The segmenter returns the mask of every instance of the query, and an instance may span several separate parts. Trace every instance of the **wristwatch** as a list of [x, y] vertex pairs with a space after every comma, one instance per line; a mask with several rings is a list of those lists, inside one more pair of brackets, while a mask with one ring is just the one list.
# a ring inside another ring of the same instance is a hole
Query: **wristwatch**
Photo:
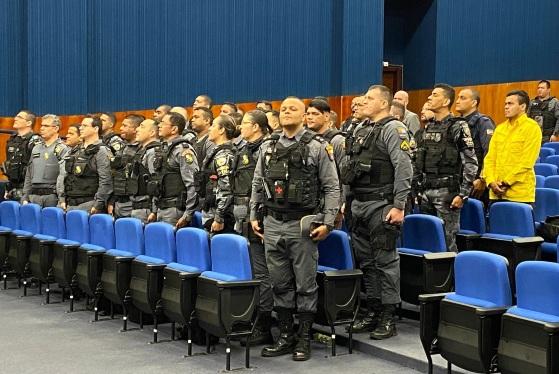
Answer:
[[469, 198], [469, 196], [460, 194], [459, 197], [463, 200], [461, 201], [466, 202]]

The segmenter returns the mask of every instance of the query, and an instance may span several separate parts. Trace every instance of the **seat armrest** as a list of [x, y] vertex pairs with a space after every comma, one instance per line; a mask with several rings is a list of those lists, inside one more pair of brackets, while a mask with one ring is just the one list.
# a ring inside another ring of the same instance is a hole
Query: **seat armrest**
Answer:
[[559, 323], [545, 323], [544, 326], [544, 330], [549, 333], [559, 333]]
[[201, 272], [180, 272], [179, 274], [179, 278], [182, 280], [188, 279], [195, 278], [199, 277], [201, 274]]
[[513, 243], [517, 245], [524, 246], [537, 245], [541, 244], [545, 241], [542, 237], [538, 236], [533, 236], [535, 237], [521, 237], [512, 239]]
[[146, 264], [146, 268], [149, 270], [162, 270], [168, 265], [166, 264]]
[[449, 294], [450, 293], [439, 293], [435, 294], [423, 294], [418, 296], [419, 301], [422, 302], [436, 302], [442, 300], [445, 296]]
[[227, 282], [219, 281], [217, 282], [219, 287], [224, 288], [246, 287], [256, 287], [260, 285], [261, 281], [259, 280], [249, 280], [245, 281], [235, 281]]
[[116, 262], [129, 262], [133, 261], [135, 257], [131, 256], [116, 256], [114, 258]]
[[350, 269], [346, 270], [333, 270], [323, 271], [324, 275], [328, 278], [353, 278], [362, 277], [363, 275], [362, 271], [357, 269]]
[[49, 244], [54, 244], [56, 241], [56, 239], [39, 239], [39, 243], [44, 244], [51, 245]]
[[477, 308], [476, 311], [476, 315], [481, 316], [489, 316], [493, 315], [504, 314], [508, 309], [508, 307], [505, 307], [501, 308]]
[[428, 253], [424, 255], [424, 258], [429, 261], [434, 261], [442, 259], [454, 259], [457, 255], [457, 253], [453, 252], [434, 252], [432, 253]]
[[88, 256], [94, 257], [103, 256], [103, 254], [107, 251], [105, 250], [101, 251], [93, 250], [88, 250], [87, 253]]

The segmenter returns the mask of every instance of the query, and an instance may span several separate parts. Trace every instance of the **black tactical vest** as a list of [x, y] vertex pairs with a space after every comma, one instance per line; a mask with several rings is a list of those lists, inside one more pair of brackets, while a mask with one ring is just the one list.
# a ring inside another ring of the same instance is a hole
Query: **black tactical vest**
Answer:
[[199, 166], [202, 166], [204, 162], [207, 155], [206, 152], [206, 143], [208, 140], [208, 136], [207, 134], [204, 136], [199, 140], [195, 142], [194, 142], [193, 146], [196, 152]]
[[481, 114], [477, 112], [469, 119], [468, 123], [474, 144], [474, 148], [477, 160], [478, 160], [479, 171], [481, 171], [483, 163], [484, 157], [484, 152], [482, 146], [481, 148], [480, 130], [478, 126], [478, 122], [482, 119], [488, 119], [494, 124], [490, 117]]
[[556, 119], [554, 114], [549, 108], [549, 103], [555, 97], [551, 97], [548, 99], [543, 101], [537, 100], [533, 101], [529, 111], [530, 117], [536, 121], [540, 126], [542, 130], [542, 141], [549, 141], [549, 139], [553, 134], [555, 129]]
[[113, 178], [113, 196], [126, 196], [133, 195], [130, 191], [128, 184], [130, 179], [132, 166], [132, 161], [139, 148], [139, 144], [128, 144], [122, 151], [117, 153], [111, 160], [110, 164]]
[[421, 152], [418, 152], [417, 159], [417, 169], [425, 175], [427, 181], [450, 177], [455, 177], [455, 184], [459, 183], [461, 172], [461, 162], [460, 155], [455, 142], [450, 133], [451, 128], [456, 121], [463, 121], [462, 117], [453, 117], [443, 122], [433, 123], [426, 127], [423, 135]]
[[156, 141], [149, 143], [146, 147], [137, 148], [135, 153], [131, 161], [131, 166], [130, 173], [126, 187], [129, 195], [136, 196], [145, 196], [150, 194], [149, 187], [150, 180], [152, 176], [148, 167], [144, 165], [142, 161], [146, 153], [149, 149], [156, 148], [156, 154], [161, 152], [161, 144]]
[[86, 197], [92, 197], [97, 193], [99, 178], [95, 162], [95, 157], [100, 149], [103, 145], [99, 143], [94, 145], [90, 145], [85, 149], [80, 146], [72, 149], [66, 159], [65, 168], [67, 175], [64, 180], [65, 192], [66, 196], [71, 198]]
[[233, 196], [237, 197], [250, 197], [252, 189], [252, 182], [257, 161], [253, 155], [260, 147], [263, 141], [262, 139], [254, 143], [248, 143], [240, 149], [238, 149], [235, 155], [235, 160], [233, 166], [233, 171], [231, 180]]
[[364, 125], [355, 131], [354, 134], [347, 138], [346, 145], [346, 154], [350, 157], [348, 162], [343, 169], [341, 173], [342, 182], [351, 186], [352, 190], [356, 194], [368, 194], [377, 193], [383, 190], [393, 192], [394, 176], [394, 169], [391, 162], [389, 154], [379, 148], [381, 134], [385, 125], [396, 119], [393, 117], [387, 117], [377, 123], [370, 125]]
[[13, 135], [8, 139], [7, 144], [6, 159], [4, 167], [5, 169], [5, 173], [11, 183], [17, 186], [24, 183], [25, 177], [25, 172], [30, 160], [31, 152], [36, 140], [33, 133], [30, 133], [24, 136]]
[[270, 139], [272, 143], [268, 148], [264, 156], [265, 160], [264, 182], [267, 197], [264, 204], [270, 210], [281, 213], [313, 213], [319, 205], [319, 195], [320, 187], [318, 177], [318, 165], [309, 165], [309, 144], [317, 135], [310, 131], [304, 131], [300, 141], [286, 148], [279, 143], [279, 135], [273, 134]]
[[180, 198], [186, 191], [186, 187], [184, 184], [182, 179], [179, 165], [174, 166], [170, 165], [169, 160], [175, 147], [182, 143], [185, 148], [190, 148], [187, 140], [181, 138], [172, 142], [164, 152], [162, 147], [158, 149], [154, 161], [154, 167], [156, 174], [152, 176], [152, 180], [155, 184], [156, 188], [150, 188], [149, 194], [163, 198]]

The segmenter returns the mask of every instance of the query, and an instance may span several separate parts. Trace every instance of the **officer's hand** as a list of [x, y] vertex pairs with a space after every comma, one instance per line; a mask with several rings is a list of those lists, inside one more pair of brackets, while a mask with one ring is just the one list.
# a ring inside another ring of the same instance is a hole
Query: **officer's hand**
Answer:
[[107, 209], [108, 214], [113, 215], [114, 207], [114, 205], [112, 204], [108, 204]]
[[93, 206], [90, 210], [90, 215], [93, 215], [99, 213], [99, 211], [94, 207]]
[[389, 223], [395, 225], [399, 225], [403, 222], [404, 216], [404, 210], [392, 207], [385, 218], [385, 220]]
[[24, 205], [28, 204], [29, 202], [26, 200], [22, 200], [21, 204]]
[[66, 211], [67, 208], [67, 204], [65, 202], [61, 202], [60, 204], [60, 208], [65, 211]]
[[180, 229], [180, 228], [188, 226], [191, 223], [185, 217], [181, 217], [177, 222], [175, 227], [177, 228], [175, 229]]
[[219, 223], [214, 220], [212, 223], [211, 228], [211, 232], [219, 232], [223, 230], [224, 228], [224, 223]]
[[472, 197], [477, 198], [479, 199], [482, 195], [485, 190], [486, 186], [485, 181], [479, 178], [475, 180], [474, 179], [473, 185], [472, 194], [471, 192]]
[[259, 224], [258, 220], [253, 220], [255, 221], [250, 221], [250, 223], [252, 227], [253, 232], [261, 239], [264, 240], [264, 237], [261, 232], [262, 230]]
[[450, 206], [451, 209], [459, 209], [463, 207], [464, 201], [462, 197], [458, 195], [453, 198], [453, 199]]
[[154, 213], [150, 213], [147, 218], [147, 221], [148, 223], [153, 222], [156, 220], [156, 214]]
[[550, 141], [553, 142], [558, 142], [559, 140], [559, 136], [552, 135], [550, 138]]
[[345, 214], [345, 204], [346, 206], [345, 201], [340, 208], [340, 212], [343, 214], [341, 215]]
[[330, 232], [327, 226], [325, 225], [321, 225], [316, 228], [310, 232], [310, 237], [311, 237], [313, 241], [321, 241], [325, 239], [327, 239], [326, 238]]

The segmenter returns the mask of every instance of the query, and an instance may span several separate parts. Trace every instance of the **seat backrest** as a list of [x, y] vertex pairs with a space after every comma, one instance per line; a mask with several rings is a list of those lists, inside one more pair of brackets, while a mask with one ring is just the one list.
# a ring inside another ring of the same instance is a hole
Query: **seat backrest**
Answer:
[[559, 284], [559, 264], [543, 261], [526, 261], [519, 264], [516, 269], [517, 307], [543, 313], [559, 316], [559, 292], [556, 291]]
[[142, 255], [144, 252], [144, 230], [142, 221], [136, 218], [121, 218], [116, 220], [115, 225], [115, 238], [116, 242], [115, 248], [119, 250], [130, 252], [135, 255]]
[[211, 253], [212, 271], [233, 276], [240, 280], [252, 280], [252, 272], [247, 240], [243, 236], [232, 234], [221, 234], [213, 237], [211, 241]]
[[90, 235], [90, 239], [89, 243], [102, 247], [106, 249], [110, 249], [114, 248], [115, 244], [114, 226], [113, 217], [107, 214], [95, 214], [90, 217], [89, 221]]
[[543, 158], [543, 163], [552, 165], [559, 166], [559, 155], [552, 155], [545, 158]]
[[534, 215], [535, 221], [545, 221], [547, 216], [554, 216], [559, 215], [559, 190], [552, 189], [548, 188], [536, 188], [536, 193], [534, 211]]
[[547, 142], [543, 144], [542, 143], [542, 148], [547, 148], [552, 149], [556, 152], [554, 153], [557, 154], [559, 153], [559, 142]]
[[66, 219], [67, 239], [81, 243], [88, 243], [90, 238], [89, 223], [89, 216], [86, 211], [78, 210], [73, 210], [66, 213]]
[[455, 272], [455, 291], [457, 295], [484, 300], [501, 307], [509, 307], [512, 303], [512, 294], [510, 286], [508, 271], [508, 261], [502, 256], [487, 252], [477, 251], [466, 251], [458, 254], [455, 260], [454, 268]]
[[545, 176], [544, 188], [546, 188], [559, 189], [559, 175], [554, 175], [546, 177]]
[[483, 206], [483, 203], [477, 199], [469, 198], [465, 203], [461, 210], [460, 215], [460, 228], [466, 230], [470, 230], [475, 232], [479, 234], [484, 234], [486, 230], [485, 223], [485, 218]]
[[533, 210], [531, 206], [527, 204], [511, 202], [498, 202], [491, 205], [489, 213], [489, 232], [491, 233], [524, 237], [530, 237], [535, 235], [534, 219]]
[[145, 228], [145, 255], [163, 260], [166, 263], [174, 262], [176, 258], [176, 247], [174, 227], [169, 224], [162, 222], [149, 223]]
[[14, 201], [4, 201], [0, 203], [0, 221], [2, 226], [7, 227], [13, 230], [20, 229], [20, 204]]
[[406, 248], [422, 250], [432, 252], [443, 252], [447, 251], [443, 222], [440, 218], [431, 215], [421, 214], [413, 214], [405, 217], [402, 227], [402, 247]]
[[211, 262], [208, 235], [206, 231], [198, 228], [190, 227], [186, 228], [183, 228], [177, 231], [176, 235], [177, 261], [178, 263], [194, 267], [202, 271], [206, 271], [211, 269]]
[[354, 268], [352, 253], [348, 236], [346, 232], [339, 230], [333, 230], [323, 241], [319, 242], [318, 247], [319, 256], [318, 261], [319, 265], [325, 266], [339, 270], [345, 270]]
[[[541, 188], [546, 187], [545, 185], [546, 177], [540, 175], [536, 175], [536, 188]], [[555, 177], [556, 176], [551, 176], [547, 178]]]
[[41, 207], [36, 204], [29, 203], [21, 206], [20, 209], [20, 226], [22, 230], [30, 232], [34, 234], [40, 233], [41, 227]]
[[542, 147], [540, 148], [539, 157], [543, 160], [545, 160], [546, 157], [551, 156], [556, 154], [555, 149], [546, 147]]
[[195, 212], [194, 213], [192, 219], [191, 226], [195, 228], [204, 229], [202, 222], [202, 213], [197, 211]]
[[557, 169], [558, 171], [558, 167], [555, 165], [548, 164], [544, 163], [536, 163], [534, 166], [534, 171], [536, 175], [548, 176], [552, 175], [556, 175], [558, 174]]
[[47, 207], [42, 209], [42, 213], [41, 223], [42, 227], [41, 234], [52, 236], [59, 239], [63, 239], [66, 238], [66, 227], [64, 213], [62, 209], [55, 207]]

